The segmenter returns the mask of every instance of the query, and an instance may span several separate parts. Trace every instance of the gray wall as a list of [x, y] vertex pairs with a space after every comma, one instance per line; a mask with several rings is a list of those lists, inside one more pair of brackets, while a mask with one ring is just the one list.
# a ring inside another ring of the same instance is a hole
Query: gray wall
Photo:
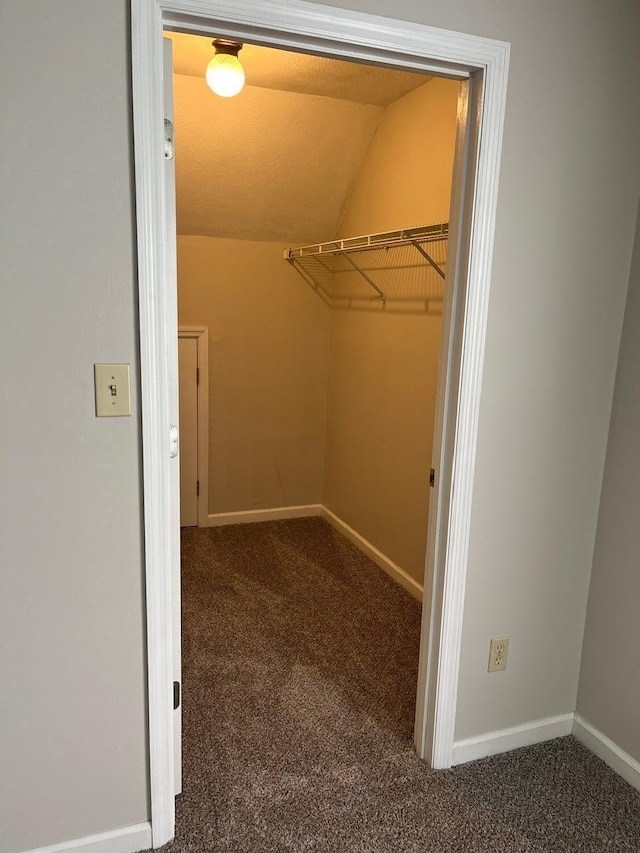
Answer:
[[0, 68], [3, 138], [0, 216], [2, 275], [0, 294], [2, 479], [0, 617], [2, 674], [0, 742], [0, 852], [11, 853], [147, 820], [148, 810], [140, 487], [140, 431], [137, 380], [133, 391], [134, 417], [121, 419], [94, 418], [93, 362], [129, 362], [137, 377], [136, 300], [131, 192], [130, 93], [127, 50], [128, 6], [126, 2], [3, 0], [0, 21]]
[[[447, 27], [465, 27], [512, 41], [512, 50], [479, 433], [456, 733], [461, 738], [575, 710], [584, 621], [617, 357], [640, 188], [640, 52], [640, 5], [630, 0], [584, 3], [579, 0], [547, 1], [534, 4], [476, 3], [472, 20], [459, 3], [446, 18]], [[490, 636], [511, 636], [509, 667], [505, 673], [486, 673]], [[432, 22], [445, 24], [440, 14]]]
[[[4, 0], [0, 25], [3, 137], [2, 253], [3, 436], [2, 601], [4, 683], [3, 740], [2, 853], [135, 823], [148, 817], [144, 707], [145, 692], [138, 419], [94, 420], [91, 364], [103, 360], [136, 362], [127, 18], [125, 2]], [[457, 731], [466, 736], [574, 709], [585, 610], [615, 373], [640, 185], [638, 4], [629, 0], [571, 0], [505, 4], [496, 0], [398, 0], [393, 11], [398, 17], [512, 41], [512, 59], [481, 415]], [[504, 634], [512, 637], [508, 672], [490, 676], [485, 673], [489, 637]], [[351, 8], [387, 13], [388, 0], [347, 0]]]
[[580, 714], [636, 759], [640, 760], [640, 622], [637, 614], [640, 595], [640, 221], [639, 217], [617, 375], [601, 499], [583, 650], [577, 709]]

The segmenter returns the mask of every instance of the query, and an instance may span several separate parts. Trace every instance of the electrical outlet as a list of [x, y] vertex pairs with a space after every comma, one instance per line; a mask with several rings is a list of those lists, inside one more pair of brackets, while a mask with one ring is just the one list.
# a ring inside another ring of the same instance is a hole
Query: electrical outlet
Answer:
[[490, 652], [488, 670], [490, 672], [505, 670], [507, 666], [507, 662], [509, 646], [509, 638], [505, 637], [493, 638], [490, 643]]

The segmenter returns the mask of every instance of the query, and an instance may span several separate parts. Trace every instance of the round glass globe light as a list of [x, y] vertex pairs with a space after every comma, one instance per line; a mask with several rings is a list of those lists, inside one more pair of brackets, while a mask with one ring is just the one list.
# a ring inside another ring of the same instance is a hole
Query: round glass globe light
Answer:
[[213, 92], [223, 97], [233, 97], [241, 91], [245, 82], [245, 75], [243, 67], [237, 56], [226, 54], [217, 54], [209, 63], [206, 70], [206, 81]]

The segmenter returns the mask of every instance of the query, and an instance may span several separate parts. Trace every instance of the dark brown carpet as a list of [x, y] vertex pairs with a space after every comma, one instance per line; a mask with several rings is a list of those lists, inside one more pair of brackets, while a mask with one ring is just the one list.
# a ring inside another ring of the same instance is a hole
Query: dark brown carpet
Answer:
[[344, 539], [318, 518], [209, 529], [187, 529], [183, 534], [184, 793], [178, 799], [176, 840], [163, 849], [169, 853], [277, 853], [287, 851], [295, 853], [491, 853], [595, 853], [601, 851], [640, 851], [640, 795], [569, 737], [442, 773], [433, 772], [413, 753], [412, 739], [420, 613], [418, 604]]

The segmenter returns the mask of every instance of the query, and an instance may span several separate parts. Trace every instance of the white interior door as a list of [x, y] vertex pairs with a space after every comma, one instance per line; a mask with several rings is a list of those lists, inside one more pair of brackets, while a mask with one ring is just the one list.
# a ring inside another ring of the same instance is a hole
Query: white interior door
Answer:
[[[181, 591], [180, 542], [180, 470], [179, 455], [171, 460], [171, 542], [173, 676], [175, 697], [174, 718], [174, 788], [176, 795], [182, 791], [182, 754], [181, 749], [182, 727], [181, 700]], [[165, 240], [167, 319], [176, 331], [174, 338], [175, 345], [167, 355], [170, 403], [170, 423], [177, 427], [179, 423], [178, 393], [177, 296], [175, 180], [175, 163], [172, 150], [168, 149], [165, 153], [166, 231]], [[165, 120], [173, 127], [173, 86], [172, 41], [163, 38], [163, 79]]]
[[179, 335], [179, 387], [180, 435], [180, 527], [197, 527], [198, 519], [198, 355], [197, 338]]

